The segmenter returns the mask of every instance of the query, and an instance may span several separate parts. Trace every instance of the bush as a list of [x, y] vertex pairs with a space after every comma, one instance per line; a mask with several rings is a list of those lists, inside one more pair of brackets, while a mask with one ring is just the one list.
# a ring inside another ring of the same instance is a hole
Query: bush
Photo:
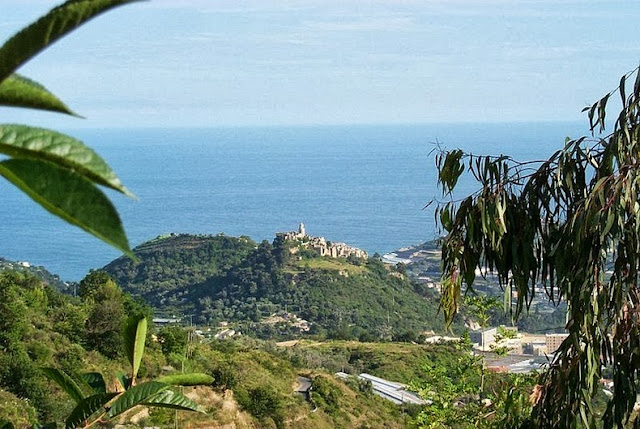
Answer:
[[314, 402], [329, 415], [335, 415], [339, 410], [339, 399], [341, 395], [341, 392], [339, 388], [325, 377], [323, 376], [317, 376], [313, 381], [311, 392], [311, 397]]
[[236, 393], [236, 398], [243, 409], [251, 414], [258, 419], [263, 420], [267, 418], [271, 418], [275, 422], [277, 427], [282, 427], [284, 422], [283, 417], [283, 401], [276, 390], [269, 386], [259, 386], [246, 390], [239, 390]]

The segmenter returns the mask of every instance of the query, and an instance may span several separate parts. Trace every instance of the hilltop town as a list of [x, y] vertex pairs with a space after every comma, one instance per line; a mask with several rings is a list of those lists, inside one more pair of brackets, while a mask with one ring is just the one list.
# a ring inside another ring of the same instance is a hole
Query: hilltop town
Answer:
[[316, 237], [307, 235], [305, 225], [301, 222], [297, 231], [283, 232], [277, 233], [276, 237], [289, 242], [296, 244], [289, 249], [292, 254], [298, 253], [301, 248], [310, 249], [315, 251], [321, 256], [329, 256], [335, 258], [347, 258], [350, 256], [365, 259], [369, 258], [367, 252], [361, 249], [339, 242], [334, 242], [328, 241], [323, 237]]

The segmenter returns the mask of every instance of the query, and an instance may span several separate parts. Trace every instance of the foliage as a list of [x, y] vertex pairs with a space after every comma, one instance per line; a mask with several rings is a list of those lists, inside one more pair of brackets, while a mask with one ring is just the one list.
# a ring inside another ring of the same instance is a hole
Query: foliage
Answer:
[[221, 321], [236, 322], [234, 329], [262, 338], [284, 339], [304, 335], [293, 323], [263, 323], [265, 319], [276, 313], [293, 313], [311, 323], [311, 331], [306, 334], [346, 339], [382, 340], [417, 338], [420, 332], [427, 330], [444, 331], [444, 325], [437, 314], [436, 292], [422, 289], [376, 259], [361, 261], [356, 266], [341, 258], [315, 257], [311, 259], [301, 259], [281, 256], [288, 249], [276, 238], [273, 245], [265, 241], [256, 243], [246, 237], [208, 236], [194, 236], [185, 234], [162, 237], [137, 247], [134, 252], [141, 263], [135, 264], [126, 258], [120, 258], [104, 267], [126, 291], [144, 297], [157, 309], [170, 314], [195, 313], [197, 323], [216, 324]]
[[2, 421], [10, 422], [13, 425], [6, 427], [26, 428], [31, 426], [36, 423], [36, 410], [31, 406], [27, 400], [22, 400], [10, 393], [0, 390], [0, 428], [4, 428]]
[[108, 279], [105, 283], [97, 284], [91, 294], [87, 294], [85, 301], [87, 303], [88, 313], [85, 323], [85, 332], [86, 344], [89, 349], [97, 350], [104, 355], [110, 358], [115, 358], [121, 355], [122, 351], [122, 337], [121, 333], [126, 319], [124, 303], [124, 296], [122, 292], [112, 280]]
[[412, 387], [420, 392], [423, 397], [432, 402], [420, 412], [414, 421], [419, 428], [465, 428], [516, 427], [521, 423], [526, 421], [531, 411], [531, 407], [528, 401], [529, 393], [533, 385], [534, 376], [489, 373], [484, 370], [482, 358], [471, 353], [470, 343], [462, 342], [456, 346], [458, 352], [453, 354], [454, 359], [425, 361], [423, 365], [424, 378], [413, 383]]
[[[451, 321], [460, 304], [464, 289], [472, 291], [477, 267], [495, 271], [505, 289], [505, 307], [517, 317], [530, 306], [540, 284], [551, 301], [566, 301], [568, 309], [568, 337], [561, 346], [548, 371], [543, 376], [533, 416], [540, 427], [577, 427], [579, 422], [586, 427], [595, 427], [596, 417], [591, 406], [604, 365], [613, 367], [614, 391], [603, 420], [604, 427], [623, 427], [632, 413], [638, 391], [636, 382], [640, 356], [636, 351], [640, 345], [638, 268], [640, 264], [640, 221], [637, 215], [639, 210], [640, 174], [638, 163], [640, 156], [640, 75], [637, 69], [622, 77], [618, 87], [587, 109], [592, 135], [604, 132], [608, 101], [615, 92], [619, 93], [622, 107], [610, 134], [600, 138], [567, 139], [564, 148], [556, 152], [547, 160], [536, 162], [518, 162], [507, 156], [474, 156], [455, 151], [438, 155], [439, 181], [446, 195], [451, 194], [462, 171], [470, 171], [481, 185], [481, 190], [461, 200], [442, 203], [435, 214], [447, 234], [443, 243], [443, 291], [441, 304], [447, 320]], [[512, 305], [514, 291], [518, 296]]]
[[485, 295], [466, 295], [464, 301], [465, 305], [470, 309], [472, 314], [477, 318], [481, 327], [487, 327], [491, 318], [490, 311], [496, 308], [499, 304], [498, 300], [494, 297], [490, 297]]
[[185, 374], [179, 377], [165, 377], [162, 381], [152, 380], [137, 384], [136, 379], [143, 353], [147, 329], [146, 319], [142, 316], [133, 316], [128, 319], [123, 333], [125, 347], [131, 370], [130, 375], [120, 377], [120, 391], [108, 392], [104, 378], [100, 373], [92, 373], [82, 374], [81, 378], [89, 389], [91, 393], [85, 393], [70, 375], [60, 370], [53, 368], [47, 368], [43, 369], [46, 376], [56, 383], [68, 394], [72, 397], [77, 405], [67, 418], [66, 423], [66, 428], [74, 428], [81, 425], [88, 426], [105, 419], [112, 419], [134, 407], [140, 405], [168, 408], [191, 411], [199, 411], [198, 405], [180, 393], [171, 389], [171, 382], [180, 385], [212, 381], [211, 377]]
[[340, 399], [341, 393], [339, 389], [324, 376], [316, 376], [313, 380], [311, 395], [313, 401], [328, 414], [335, 414], [339, 412], [340, 408]]
[[40, 266], [28, 265], [26, 266], [18, 262], [8, 260], [4, 258], [0, 257], [0, 272], [5, 271], [12, 271], [25, 272], [41, 279], [45, 283], [59, 290], [64, 290], [68, 288], [67, 284], [60, 280], [59, 276], [51, 273], [44, 267]]
[[283, 401], [274, 388], [266, 385], [260, 385], [246, 390], [241, 390], [236, 397], [239, 403], [243, 408], [254, 416], [261, 420], [267, 418], [271, 418], [275, 423], [277, 427], [283, 427]]
[[160, 342], [163, 354], [167, 356], [173, 353], [180, 355], [184, 355], [186, 352], [188, 341], [188, 335], [184, 328], [177, 326], [168, 326], [161, 328], [157, 335], [159, 343]]
[[[84, 230], [127, 254], [132, 255], [118, 214], [109, 200], [96, 185], [105, 186], [127, 195], [131, 195], [105, 161], [81, 142], [69, 136], [50, 130], [15, 124], [0, 124], [0, 153], [10, 158], [0, 161], [0, 174], [51, 213]], [[135, 0], [69, 0], [11, 37], [0, 49], [0, 105], [46, 110], [75, 115], [64, 103], [38, 83], [15, 73], [17, 69], [52, 43], [102, 12]]]

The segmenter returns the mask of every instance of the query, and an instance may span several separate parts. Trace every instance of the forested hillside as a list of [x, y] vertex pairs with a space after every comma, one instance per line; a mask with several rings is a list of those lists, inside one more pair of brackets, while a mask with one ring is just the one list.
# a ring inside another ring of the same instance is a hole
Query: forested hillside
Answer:
[[[403, 427], [406, 419], [396, 405], [375, 396], [364, 386], [344, 384], [322, 369], [335, 367], [329, 362], [340, 357], [327, 356], [317, 363], [310, 357], [314, 351], [301, 350], [294, 353], [267, 343], [245, 337], [234, 341], [215, 341], [207, 344], [187, 341], [187, 331], [179, 327], [151, 328], [138, 377], [144, 381], [177, 371], [172, 368], [182, 368], [187, 372], [203, 372], [214, 377], [213, 385], [185, 389], [184, 393], [199, 404], [204, 413], [177, 412], [165, 409], [139, 407], [115, 421], [130, 427], [223, 427], [228, 424], [237, 427], [278, 427], [301, 428], [352, 427]], [[35, 423], [64, 422], [74, 408], [74, 401], [44, 375], [43, 368], [51, 367], [67, 372], [82, 387], [80, 374], [95, 371], [104, 373], [107, 389], [112, 390], [118, 374], [128, 365], [121, 337], [125, 316], [149, 311], [125, 293], [107, 276], [99, 272], [90, 273], [80, 284], [80, 296], [75, 298], [62, 294], [34, 277], [16, 272], [0, 273], [0, 428], [9, 421], [17, 428], [37, 427]], [[293, 393], [299, 374], [308, 377], [317, 388], [314, 404]]]
[[266, 241], [257, 244], [247, 237], [172, 235], [153, 240], [136, 248], [137, 263], [125, 258], [117, 259], [104, 268], [126, 291], [143, 298], [157, 310], [176, 315], [193, 314], [197, 323], [216, 324], [222, 321], [237, 322], [242, 329], [261, 337], [281, 337], [301, 334], [300, 328], [284, 323], [263, 323], [265, 318], [279, 312], [293, 313], [310, 322], [309, 334], [317, 334], [334, 338], [356, 338], [364, 340], [412, 339], [424, 331], [444, 331], [443, 319], [437, 315], [437, 297], [434, 292], [409, 281], [402, 272], [375, 259], [321, 257], [314, 252], [301, 250], [293, 255], [289, 250], [290, 243], [276, 239], [273, 244]]

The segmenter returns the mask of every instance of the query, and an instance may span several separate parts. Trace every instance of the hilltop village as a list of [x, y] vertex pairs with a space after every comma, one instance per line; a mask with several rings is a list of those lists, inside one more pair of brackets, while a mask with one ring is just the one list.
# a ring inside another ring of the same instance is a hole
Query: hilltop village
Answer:
[[292, 254], [298, 253], [301, 248], [311, 249], [315, 251], [321, 256], [329, 256], [335, 258], [347, 258], [351, 256], [364, 259], [368, 258], [367, 252], [361, 249], [339, 242], [332, 242], [328, 241], [323, 237], [315, 237], [307, 235], [305, 225], [301, 222], [297, 231], [283, 232], [277, 233], [276, 237], [289, 242], [293, 242], [297, 246], [292, 246], [290, 250]]

